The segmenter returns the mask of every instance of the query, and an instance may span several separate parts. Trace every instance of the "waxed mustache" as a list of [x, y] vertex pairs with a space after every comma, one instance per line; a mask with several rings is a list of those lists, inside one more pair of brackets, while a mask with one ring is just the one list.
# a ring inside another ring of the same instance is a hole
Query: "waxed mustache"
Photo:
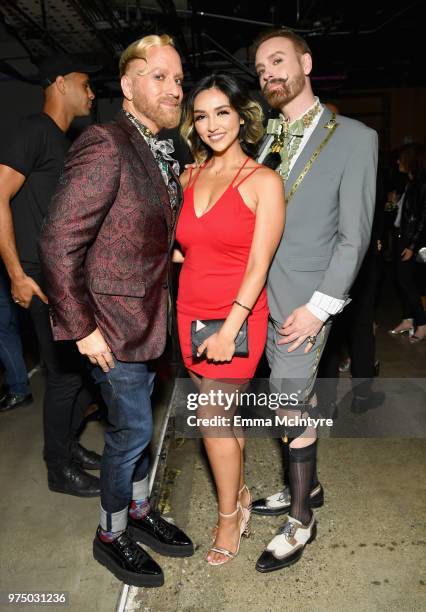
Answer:
[[269, 80], [265, 85], [263, 89], [263, 92], [267, 91], [269, 85], [277, 84], [277, 83], [281, 84], [285, 86], [288, 80], [288, 76], [286, 79], [280, 78], [274, 78]]

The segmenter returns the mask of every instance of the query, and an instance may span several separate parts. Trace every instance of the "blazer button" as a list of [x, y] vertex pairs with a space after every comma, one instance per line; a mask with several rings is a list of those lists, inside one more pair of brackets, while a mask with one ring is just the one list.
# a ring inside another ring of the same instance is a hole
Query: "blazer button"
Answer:
[[168, 282], [164, 282], [162, 285], [163, 290], [164, 289], [168, 289]]

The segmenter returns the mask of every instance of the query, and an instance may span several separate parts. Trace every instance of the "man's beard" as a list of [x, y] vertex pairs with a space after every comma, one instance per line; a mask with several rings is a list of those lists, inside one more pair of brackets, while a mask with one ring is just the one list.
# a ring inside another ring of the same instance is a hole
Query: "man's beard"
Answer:
[[169, 129], [177, 127], [179, 125], [181, 114], [181, 104], [177, 103], [176, 107], [165, 107], [157, 102], [156, 104], [151, 103], [145, 96], [141, 96], [133, 100], [134, 105], [140, 114], [145, 116], [153, 122], [160, 129]]
[[[305, 84], [305, 75], [301, 72], [291, 80], [276, 78], [269, 80], [263, 89], [263, 95], [270, 106], [275, 109], [280, 109], [298, 96], [303, 91]], [[281, 86], [270, 91], [268, 89], [268, 85], [277, 83]]]

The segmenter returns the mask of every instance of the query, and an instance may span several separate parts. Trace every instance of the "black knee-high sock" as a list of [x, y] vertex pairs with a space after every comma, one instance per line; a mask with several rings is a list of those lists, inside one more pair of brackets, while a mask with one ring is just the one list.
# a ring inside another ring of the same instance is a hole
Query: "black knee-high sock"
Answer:
[[[296, 438], [289, 438], [287, 442], [282, 441], [282, 453], [283, 469], [284, 477], [283, 481], [285, 486], [289, 486], [290, 481], [289, 472], [289, 468], [290, 462], [289, 453], [290, 443]], [[317, 451], [314, 458], [314, 465], [312, 473], [312, 480], [311, 489], [313, 489], [319, 484], [317, 469]]]
[[313, 461], [312, 480], [311, 489], [313, 489], [318, 485], [319, 481], [318, 482], [317, 465], [317, 442], [314, 443], [315, 449], [315, 455]]
[[309, 497], [311, 490], [316, 453], [316, 441], [312, 444], [302, 448], [294, 448], [290, 446], [289, 451], [289, 457], [290, 461], [289, 468], [291, 499], [290, 516], [298, 520], [305, 525], [309, 523], [312, 513], [310, 508]]
[[289, 466], [290, 462], [289, 453], [289, 446], [292, 439], [288, 439], [287, 442], [283, 440], [282, 441], [281, 449], [282, 453], [284, 484], [286, 486], [288, 486], [290, 482], [289, 473]]

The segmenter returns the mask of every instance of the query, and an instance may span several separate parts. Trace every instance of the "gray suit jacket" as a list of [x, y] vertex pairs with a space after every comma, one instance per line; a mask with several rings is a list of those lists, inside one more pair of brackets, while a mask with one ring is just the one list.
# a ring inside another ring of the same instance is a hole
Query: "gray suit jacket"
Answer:
[[[377, 133], [360, 122], [337, 115], [338, 127], [311, 167], [300, 186], [287, 206], [285, 231], [271, 266], [268, 279], [268, 296], [271, 316], [280, 323], [297, 307], [308, 302], [315, 290], [339, 299], [346, 299], [359, 269], [369, 244], [375, 204], [377, 157]], [[331, 118], [331, 113], [326, 107], [318, 124], [292, 168], [284, 190], [289, 193], [293, 184], [309, 159], [327, 134], [325, 126]], [[265, 143], [268, 147], [268, 136]]]

